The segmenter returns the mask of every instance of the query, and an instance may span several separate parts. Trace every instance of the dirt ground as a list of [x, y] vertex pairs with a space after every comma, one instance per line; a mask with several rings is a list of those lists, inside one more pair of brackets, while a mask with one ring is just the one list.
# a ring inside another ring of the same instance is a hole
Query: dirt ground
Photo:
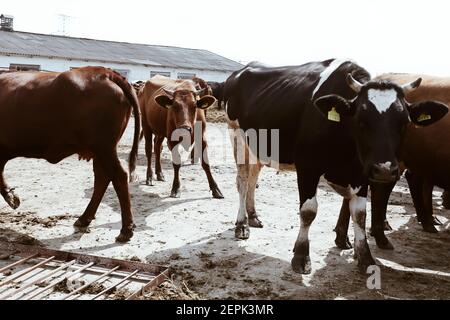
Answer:
[[[366, 287], [367, 275], [359, 274], [352, 250], [342, 251], [335, 247], [333, 230], [340, 208], [341, 198], [322, 182], [318, 191], [319, 211], [310, 233], [313, 274], [301, 276], [291, 271], [292, 250], [299, 228], [298, 208], [299, 204], [295, 173], [263, 168], [256, 193], [258, 213], [265, 226], [261, 229], [252, 229], [250, 239], [246, 241], [234, 240], [234, 226], [238, 205], [238, 196], [235, 185], [235, 169], [225, 123], [210, 123], [207, 132], [213, 174], [226, 198], [222, 200], [213, 199], [200, 165], [185, 164], [181, 169], [182, 189], [181, 199], [168, 198], [173, 175], [169, 154], [165, 148], [163, 156], [163, 167], [167, 182], [155, 182], [155, 186], [145, 186], [146, 157], [141, 143], [137, 172], [141, 181], [130, 185], [136, 228], [135, 235], [128, 244], [120, 244], [113, 241], [120, 231], [120, 210], [117, 196], [110, 185], [88, 233], [76, 233], [72, 226], [77, 216], [83, 212], [89, 201], [93, 190], [92, 164], [73, 156], [56, 165], [34, 159], [16, 159], [7, 164], [5, 174], [7, 180], [21, 198], [21, 207], [13, 212], [2, 199], [0, 203], [0, 238], [18, 237], [30, 243], [38, 241], [48, 247], [124, 259], [137, 259], [153, 263], [170, 264], [173, 269], [173, 283], [190, 294], [182, 298], [240, 299], [450, 299], [450, 213], [441, 206], [439, 189], [434, 192], [435, 213], [443, 223], [438, 234], [424, 233], [417, 222], [407, 186], [403, 178], [392, 194], [387, 216], [394, 230], [388, 234], [395, 247], [395, 251], [384, 251], [377, 248], [373, 238], [369, 237], [371, 250], [381, 269], [381, 290], [371, 290]], [[118, 148], [124, 166], [130, 149], [133, 129], [131, 122]], [[165, 298], [160, 294], [156, 294], [157, 298]]]

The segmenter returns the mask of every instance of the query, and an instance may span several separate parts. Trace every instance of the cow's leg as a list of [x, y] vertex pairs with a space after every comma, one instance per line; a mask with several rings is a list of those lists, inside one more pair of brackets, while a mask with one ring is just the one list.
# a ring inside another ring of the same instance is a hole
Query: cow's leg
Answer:
[[206, 174], [210, 189], [212, 192], [213, 198], [219, 199], [223, 199], [224, 197], [213, 177], [210, 168], [209, 164], [209, 160], [207, 150], [207, 143], [205, 139], [203, 137], [201, 148], [202, 146], [201, 161], [202, 167], [204, 171]]
[[13, 188], [9, 188], [4, 179], [4, 175], [3, 174], [5, 166], [7, 162], [7, 160], [0, 160], [0, 192], [3, 197], [9, 206], [13, 209], [17, 209], [20, 205], [20, 200], [18, 196], [14, 193], [14, 189]]
[[94, 191], [91, 199], [87, 207], [84, 212], [77, 220], [74, 225], [74, 226], [82, 231], [84, 231], [86, 227], [88, 227], [94, 218], [100, 203], [109, 184], [111, 180], [111, 174], [107, 170], [100, 159], [94, 158], [93, 162], [94, 180]]
[[318, 205], [316, 197], [316, 192], [320, 176], [320, 174], [314, 174], [314, 170], [306, 170], [302, 167], [302, 173], [299, 172], [299, 168], [297, 165], [297, 176], [300, 199], [300, 230], [294, 248], [294, 256], [291, 261], [292, 269], [296, 272], [302, 274], [309, 274], [311, 271], [311, 264], [309, 252], [309, 229], [316, 216]]
[[432, 182], [428, 180], [424, 180], [422, 191], [422, 195], [424, 202], [424, 215], [421, 219], [422, 226], [425, 231], [434, 233], [438, 231], [433, 225], [439, 225], [439, 220], [436, 219], [433, 214], [432, 195], [433, 190], [434, 186]]
[[355, 238], [354, 240], [355, 254], [358, 260], [358, 266], [362, 272], [366, 272], [368, 267], [376, 264], [372, 256], [368, 245], [365, 228], [366, 220], [366, 208], [367, 186], [363, 186], [357, 194], [352, 196], [349, 202], [349, 207], [352, 218], [354, 229]]
[[133, 235], [133, 230], [135, 226], [133, 222], [133, 218], [131, 210], [131, 204], [129, 191], [127, 177], [127, 172], [123, 168], [116, 154], [115, 154], [112, 161], [112, 179], [113, 185], [119, 200], [121, 209], [122, 227], [119, 235], [116, 239], [117, 242], [126, 242], [130, 240]]
[[181, 165], [179, 164], [173, 163], [174, 175], [171, 192], [170, 197], [175, 198], [179, 198], [180, 196], [180, 185], [179, 172]]
[[262, 228], [263, 226], [262, 222], [259, 219], [256, 212], [255, 203], [255, 191], [260, 171], [261, 171], [262, 165], [258, 162], [257, 164], [253, 164], [249, 165], [248, 188], [246, 200], [246, 208], [248, 216], [249, 226], [256, 228]]
[[249, 164], [237, 164], [237, 175], [236, 182], [237, 188], [239, 195], [239, 209], [237, 218], [236, 222], [235, 233], [235, 237], [239, 239], [249, 239], [250, 231], [248, 223], [248, 217], [246, 209], [246, 199], [248, 190]]
[[[425, 182], [423, 177], [419, 176], [408, 170], [405, 174], [413, 201], [414, 207], [415, 207], [418, 220], [422, 225], [423, 229], [428, 232], [434, 233], [438, 230], [434, 227], [432, 217], [432, 205], [431, 201], [432, 193], [432, 184], [430, 189]], [[429, 198], [427, 201], [425, 197]]]
[[179, 150], [180, 146], [179, 144], [174, 146], [173, 146], [169, 144], [169, 149], [171, 150], [172, 158], [172, 163], [174, 171], [174, 174], [172, 186], [170, 197], [175, 198], [179, 198], [180, 196], [180, 182], [179, 173], [181, 165], [181, 156]]
[[150, 129], [146, 128], [145, 130], [144, 128], [145, 142], [145, 151], [147, 159], [147, 165], [146, 180], [146, 184], [150, 186], [153, 186], [153, 178], [152, 161], [153, 135]]
[[386, 228], [386, 214], [388, 202], [391, 193], [396, 183], [388, 184], [382, 184], [374, 183], [370, 185], [371, 191], [371, 235], [374, 236], [376, 243], [379, 248], [389, 250], [393, 250], [393, 246], [385, 235], [384, 232]]
[[155, 168], [157, 181], [165, 181], [165, 178], [162, 171], [161, 161], [162, 145], [164, 140], [164, 136], [155, 136], [155, 141], [154, 139], [155, 145], [154, 144], [155, 160]]
[[444, 190], [441, 197], [442, 197], [442, 205], [443, 205], [445, 209], [450, 209], [450, 193], [448, 189]]
[[199, 156], [201, 156], [201, 149], [202, 149], [200, 144], [194, 142], [194, 145], [192, 149], [190, 154], [191, 164], [196, 164], [199, 160]]
[[344, 198], [342, 203], [338, 221], [336, 226], [334, 230], [336, 232], [336, 236], [335, 243], [337, 247], [344, 250], [353, 248], [351, 244], [348, 237], [348, 231], [350, 216], [349, 204], [349, 200]]

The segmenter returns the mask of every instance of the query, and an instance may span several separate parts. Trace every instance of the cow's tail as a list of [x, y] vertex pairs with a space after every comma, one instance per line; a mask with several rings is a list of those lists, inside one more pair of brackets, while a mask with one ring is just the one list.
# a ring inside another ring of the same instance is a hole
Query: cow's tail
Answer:
[[134, 89], [129, 82], [118, 73], [114, 72], [114, 76], [110, 79], [121, 88], [132, 107], [133, 112], [135, 121], [134, 134], [133, 143], [131, 151], [129, 155], [129, 169], [130, 181], [134, 180], [133, 179], [133, 172], [135, 171], [138, 153], [138, 148], [140, 139], [141, 127], [141, 116], [140, 112], [139, 103]]

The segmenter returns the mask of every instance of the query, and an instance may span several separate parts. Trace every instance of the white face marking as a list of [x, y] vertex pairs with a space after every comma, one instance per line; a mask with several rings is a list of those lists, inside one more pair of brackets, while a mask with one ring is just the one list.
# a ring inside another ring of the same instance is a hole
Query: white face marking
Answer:
[[351, 62], [351, 60], [345, 60], [335, 59], [335, 60], [331, 62], [329, 66], [326, 69], [321, 72], [319, 81], [314, 90], [312, 94], [312, 98], [313, 100], [315, 95], [328, 78], [332, 75], [333, 72], [337, 69], [343, 64], [347, 62]]
[[378, 166], [385, 170], [390, 170], [392, 163], [389, 161], [388, 161], [384, 163], [378, 163]]
[[377, 110], [380, 114], [388, 110], [391, 105], [397, 100], [397, 92], [393, 89], [384, 90], [374, 89], [369, 89], [368, 92], [368, 100], [375, 106]]

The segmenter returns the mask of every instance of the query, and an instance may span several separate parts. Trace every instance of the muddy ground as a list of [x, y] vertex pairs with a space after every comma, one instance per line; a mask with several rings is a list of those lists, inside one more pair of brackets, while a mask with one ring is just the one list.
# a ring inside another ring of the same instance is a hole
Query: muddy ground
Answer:
[[[162, 158], [166, 182], [155, 182], [155, 186], [145, 186], [146, 157], [141, 143], [137, 172], [141, 181], [130, 185], [136, 225], [135, 236], [128, 244], [120, 244], [113, 241], [120, 231], [120, 210], [117, 196], [110, 185], [88, 233], [76, 233], [72, 226], [77, 216], [83, 212], [89, 201], [93, 190], [92, 164], [73, 156], [56, 165], [34, 159], [16, 159], [7, 164], [5, 174], [7, 180], [21, 198], [21, 207], [13, 212], [2, 199], [0, 203], [0, 237], [10, 239], [16, 237], [28, 243], [39, 242], [48, 247], [124, 259], [137, 259], [153, 263], [170, 264], [173, 269], [173, 283], [181, 290], [160, 290], [153, 298], [160, 298], [303, 299], [450, 299], [450, 213], [441, 206], [439, 189], [434, 192], [435, 213], [444, 223], [438, 234], [424, 233], [417, 222], [406, 182], [401, 180], [391, 197], [388, 218], [394, 229], [388, 235], [395, 247], [395, 251], [382, 251], [375, 246], [373, 238], [369, 237], [371, 250], [381, 268], [381, 290], [369, 290], [366, 286], [367, 275], [359, 274], [353, 256], [353, 250], [341, 251], [335, 247], [333, 230], [340, 208], [341, 198], [322, 182], [318, 191], [319, 212], [310, 232], [311, 245], [312, 275], [293, 274], [290, 265], [292, 250], [299, 227], [298, 208], [299, 204], [295, 172], [280, 172], [266, 168], [262, 171], [257, 192], [257, 209], [265, 226], [263, 229], [252, 229], [250, 239], [246, 241], [234, 240], [234, 222], [236, 218], [238, 196], [235, 185], [235, 169], [225, 123], [209, 123], [208, 139], [213, 174], [225, 196], [223, 200], [212, 199], [201, 165], [190, 165], [188, 160], [181, 169], [182, 185], [181, 199], [168, 198], [173, 175], [169, 156], [166, 147]], [[131, 122], [119, 146], [120, 157], [125, 165], [132, 139]], [[368, 208], [370, 222], [370, 204]]]

